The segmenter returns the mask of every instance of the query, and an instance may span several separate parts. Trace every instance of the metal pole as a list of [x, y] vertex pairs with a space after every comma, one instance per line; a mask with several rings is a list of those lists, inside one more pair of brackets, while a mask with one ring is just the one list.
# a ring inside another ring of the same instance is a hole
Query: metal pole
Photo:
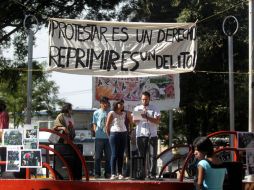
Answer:
[[169, 142], [169, 147], [173, 146], [172, 145], [173, 131], [173, 111], [171, 110], [169, 110], [169, 136], [168, 134]]
[[27, 111], [26, 120], [26, 124], [31, 124], [31, 119], [32, 113], [31, 115], [32, 109], [32, 66], [33, 48], [33, 33], [29, 28], [28, 33], [28, 71], [27, 88]]
[[[238, 20], [233, 16], [228, 16], [224, 19], [223, 24], [223, 30], [224, 34], [228, 36], [228, 55], [229, 73], [229, 104], [230, 110], [229, 108], [230, 114], [230, 131], [234, 131], [235, 130], [234, 121], [235, 114], [234, 113], [234, 88], [233, 63], [233, 36], [238, 30]], [[235, 23], [236, 23], [236, 27], [234, 30], [232, 27], [226, 28], [225, 26], [227, 23], [231, 25]], [[229, 144], [233, 145], [233, 142], [231, 137], [231, 143]]]
[[252, 75], [253, 69], [253, 4], [254, 6], [253, 0], [249, 0], [249, 114], [248, 131], [250, 132], [254, 132], [253, 119], [253, 83], [253, 73]]
[[[169, 113], [169, 136], [168, 134], [169, 142], [169, 147], [173, 146], [172, 145], [173, 131], [173, 110], [169, 110], [168, 115]], [[172, 165], [169, 165], [168, 170], [168, 171], [172, 172]], [[171, 152], [172, 154], [172, 149]]]
[[[26, 31], [28, 35], [28, 68], [27, 89], [27, 102], [26, 119], [26, 124], [31, 124], [32, 110], [32, 67], [33, 49], [33, 38], [34, 34], [38, 31], [38, 21], [36, 17], [32, 15], [27, 15], [24, 20], [23, 24]], [[36, 26], [37, 24], [35, 31], [33, 31], [29, 28], [32, 26], [32, 21], [35, 21]], [[26, 23], [28, 19], [31, 19], [30, 25], [27, 29]]]
[[[228, 36], [228, 55], [229, 73], [229, 101], [230, 127], [230, 131], [235, 131], [235, 124], [234, 119], [235, 121], [234, 106], [234, 82], [233, 67], [234, 69], [233, 60], [233, 35], [237, 32], [238, 28], [238, 20], [233, 16], [228, 16], [224, 19], [223, 24], [223, 30], [224, 34]], [[226, 23], [227, 23], [231, 25], [235, 23], [234, 22], [236, 23], [236, 27], [233, 31], [232, 28], [233, 27], [225, 28]], [[234, 147], [234, 143], [232, 135], [230, 137], [230, 147]], [[231, 158], [233, 158], [234, 153], [231, 153]]]
[[234, 131], [235, 129], [235, 124], [234, 119], [235, 121], [234, 103], [234, 86], [233, 69], [234, 65], [233, 64], [233, 36], [228, 36], [228, 53], [229, 75], [229, 94], [230, 112], [230, 131]]
[[[230, 131], [235, 131], [235, 120], [234, 103], [234, 88], [233, 67], [234, 69], [233, 60], [233, 36], [228, 36], [228, 55], [229, 73], [229, 94], [230, 118]], [[234, 145], [234, 140], [231, 134], [230, 139], [230, 147], [233, 147]], [[231, 161], [233, 158], [233, 151], [231, 154]]]

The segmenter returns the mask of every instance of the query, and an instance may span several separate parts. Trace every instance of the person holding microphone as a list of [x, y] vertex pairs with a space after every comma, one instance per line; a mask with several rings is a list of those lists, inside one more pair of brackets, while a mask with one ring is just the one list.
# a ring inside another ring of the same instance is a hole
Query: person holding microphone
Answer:
[[[133, 118], [133, 120], [136, 125], [136, 135], [137, 147], [139, 156], [143, 158], [143, 168], [147, 168], [146, 169], [143, 173], [144, 177], [147, 177], [151, 179], [156, 179], [157, 155], [157, 148], [158, 142], [157, 131], [159, 126], [160, 120], [160, 112], [156, 106], [150, 104], [150, 93], [146, 91], [144, 92], [143, 92], [141, 96], [141, 100], [142, 104], [137, 106], [134, 108], [134, 112], [140, 112], [141, 112], [141, 118], [135, 118], [135, 113], [134, 113]], [[146, 164], [147, 162], [146, 157], [148, 153], [149, 157], [148, 163], [150, 164]]]

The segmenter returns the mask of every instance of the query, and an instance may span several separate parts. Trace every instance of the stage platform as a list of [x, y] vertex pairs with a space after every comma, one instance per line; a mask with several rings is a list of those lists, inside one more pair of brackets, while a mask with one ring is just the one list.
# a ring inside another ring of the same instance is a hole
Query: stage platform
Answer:
[[[113, 190], [111, 189], [118, 190], [194, 190], [194, 185], [192, 180], [188, 180], [181, 182], [176, 179], [152, 180], [114, 180], [116, 181], [108, 180], [100, 180], [78, 181], [58, 180], [42, 179], [0, 179], [0, 189], [3, 190], [77, 190]], [[254, 182], [244, 182], [242, 190], [254, 190]]]
[[[158, 175], [159, 179], [153, 180], [126, 180], [112, 180], [100, 178], [95, 180], [93, 176], [89, 176], [89, 170], [87, 169], [86, 162], [81, 152], [76, 145], [75, 145], [67, 138], [62, 134], [57, 134], [61, 137], [65, 139], [81, 161], [81, 165], [77, 166], [77, 162], [74, 162], [76, 167], [82, 168], [83, 177], [77, 178], [73, 175], [71, 168], [65, 159], [62, 150], [58, 151], [45, 144], [40, 144], [38, 148], [45, 149], [46, 154], [51, 151], [62, 161], [67, 174], [64, 179], [71, 179], [69, 180], [58, 180], [60, 179], [56, 172], [55, 167], [51, 167], [50, 162], [43, 162], [42, 166], [46, 168], [48, 172], [45, 176], [32, 175], [30, 169], [27, 168], [21, 179], [0, 179], [0, 190], [77, 190], [141, 190], [194, 190], [193, 176], [187, 172], [188, 165], [191, 164], [193, 153], [191, 150], [183, 155], [184, 163], [177, 168], [174, 172], [181, 170], [177, 178], [162, 178], [165, 167], [175, 160], [175, 157], [171, 157], [174, 155], [163, 154], [166, 152], [171, 152], [172, 148], [178, 148], [182, 146], [171, 147], [160, 154], [157, 159], [166, 157], [170, 159], [165, 161], [164, 165]], [[241, 168], [240, 172], [231, 172], [239, 174], [239, 176], [240, 182], [237, 190], [254, 190], [254, 182], [243, 181], [242, 188], [239, 188], [241, 186], [242, 168]], [[221, 131], [213, 135], [228, 133], [236, 135], [236, 132]], [[228, 190], [232, 190], [232, 182], [230, 186], [229, 184], [224, 185]], [[54, 133], [58, 133], [48, 129], [41, 129], [39, 130]], [[232, 147], [229, 151], [234, 151], [238, 149]], [[83, 180], [72, 180], [74, 179], [82, 179]], [[37, 178], [39, 177], [46, 177], [44, 178]], [[45, 159], [46, 161], [51, 159]]]
[[39, 179], [28, 179], [30, 180], [22, 179], [2, 179], [0, 182], [0, 189], [3, 190], [77, 190], [134, 190], [183, 190], [194, 189], [193, 182], [189, 181], [180, 182], [179, 180], [165, 180], [161, 181], [157, 180], [151, 180], [147, 181], [141, 180], [114, 180], [116, 181], [108, 180], [100, 180], [78, 181], [57, 180]]

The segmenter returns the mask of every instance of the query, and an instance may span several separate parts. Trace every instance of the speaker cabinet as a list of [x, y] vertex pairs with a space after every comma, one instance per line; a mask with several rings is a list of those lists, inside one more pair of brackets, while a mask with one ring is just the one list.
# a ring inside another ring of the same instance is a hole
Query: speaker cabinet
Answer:
[[135, 156], [131, 158], [131, 177], [134, 179], [142, 180], [145, 179], [145, 174], [144, 161], [143, 157]]
[[[72, 172], [74, 180], [81, 180], [82, 178], [82, 165], [80, 160], [78, 156], [71, 146], [67, 144], [55, 144], [54, 147], [54, 149], [60, 153], [69, 166]], [[69, 179], [68, 172], [67, 168], [66, 167], [62, 162], [60, 158], [55, 155], [54, 158], [54, 169], [56, 173], [58, 179], [65, 180]], [[81, 153], [83, 152], [83, 145], [81, 144], [77, 144], [78, 149], [82, 152]]]

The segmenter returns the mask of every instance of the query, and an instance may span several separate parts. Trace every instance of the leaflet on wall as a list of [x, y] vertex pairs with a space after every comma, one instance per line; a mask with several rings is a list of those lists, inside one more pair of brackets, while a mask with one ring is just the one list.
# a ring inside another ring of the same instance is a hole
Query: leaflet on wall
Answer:
[[39, 145], [39, 131], [38, 126], [25, 126], [24, 129], [24, 137], [23, 141], [24, 149], [38, 149]]
[[6, 159], [6, 171], [13, 172], [19, 172], [20, 170], [20, 162], [21, 156], [19, 147], [12, 147], [14, 148], [9, 147], [7, 148]]
[[77, 143], [84, 142], [88, 139], [91, 139], [92, 138], [91, 131], [89, 130], [75, 130], [75, 135], [74, 142]]
[[246, 152], [246, 166], [248, 175], [253, 175], [254, 173], [254, 149], [247, 149]]
[[3, 142], [3, 146], [23, 146], [23, 129], [4, 129], [3, 132], [2, 136], [3, 136], [2, 138]]
[[239, 132], [237, 133], [238, 139], [238, 148], [241, 148], [245, 149], [254, 148], [254, 132]]
[[90, 140], [91, 141], [88, 140], [84, 146], [83, 144], [83, 155], [86, 156], [94, 156], [95, 152], [95, 150], [94, 141]]
[[40, 168], [42, 167], [42, 163], [41, 150], [39, 149], [37, 150], [33, 149], [29, 149], [31, 150], [25, 149], [27, 150], [21, 150], [21, 166], [19, 167], [24, 168]]

